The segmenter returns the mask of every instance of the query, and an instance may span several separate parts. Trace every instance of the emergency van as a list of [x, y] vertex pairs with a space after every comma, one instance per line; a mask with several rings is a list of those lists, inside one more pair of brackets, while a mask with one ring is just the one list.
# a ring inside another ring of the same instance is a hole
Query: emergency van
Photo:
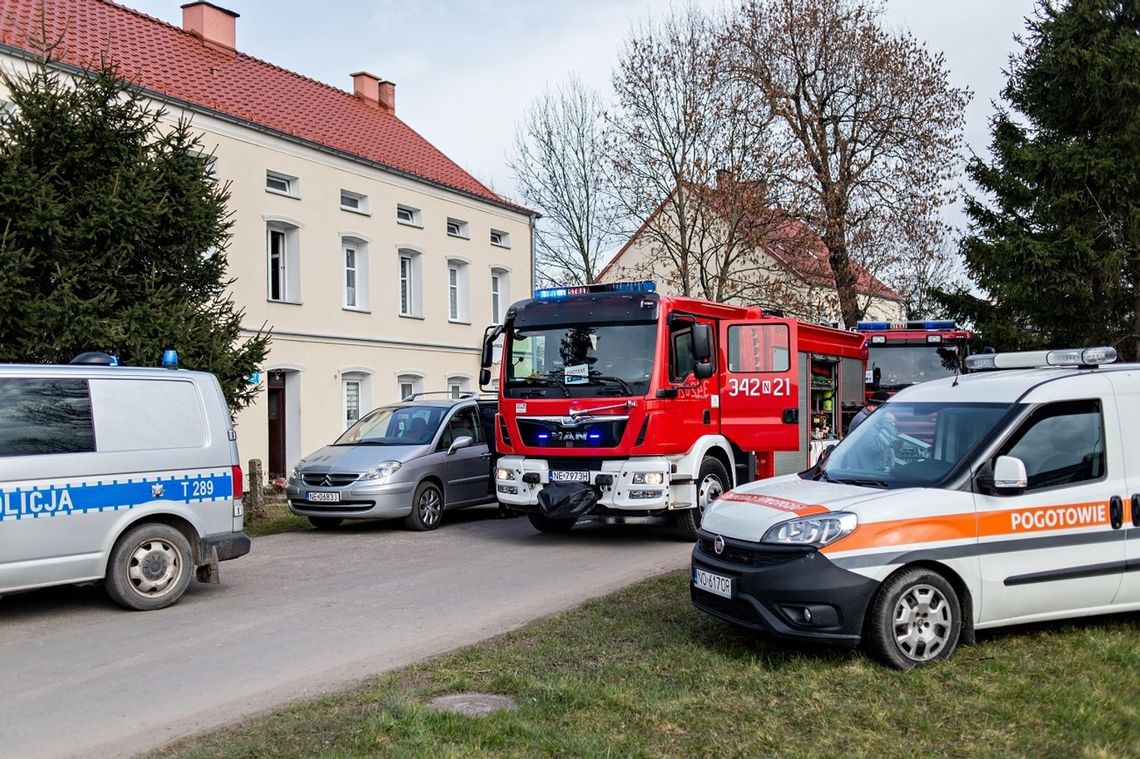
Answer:
[[110, 598], [129, 609], [148, 610], [166, 607], [182, 596], [195, 573], [200, 580], [218, 582], [218, 562], [242, 556], [250, 551], [250, 541], [243, 531], [243, 480], [232, 422], [219, 383], [212, 374], [177, 369], [177, 356], [168, 350], [162, 369], [117, 367], [107, 354], [82, 354], [73, 365], [0, 365], [0, 594], [49, 586], [103, 580]]
[[1140, 609], [1140, 365], [1116, 365], [1112, 347], [975, 356], [967, 360], [972, 374], [922, 383], [897, 393], [810, 470], [735, 488], [709, 506], [692, 557], [691, 600], [697, 608], [738, 625], [779, 636], [851, 645], [862, 643], [887, 664], [903, 669], [948, 657], [960, 642], [972, 640], [975, 630], [1022, 623]]

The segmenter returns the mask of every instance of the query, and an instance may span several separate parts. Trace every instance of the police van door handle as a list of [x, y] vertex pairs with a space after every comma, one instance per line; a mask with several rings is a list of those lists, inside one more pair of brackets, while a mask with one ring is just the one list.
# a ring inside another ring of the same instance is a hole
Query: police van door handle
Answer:
[[1140, 527], [1140, 494], [1133, 494], [1131, 497], [1131, 519], [1133, 526]]
[[1110, 519], [1112, 529], [1120, 529], [1123, 523], [1123, 502], [1121, 497], [1115, 495], [1110, 498]]

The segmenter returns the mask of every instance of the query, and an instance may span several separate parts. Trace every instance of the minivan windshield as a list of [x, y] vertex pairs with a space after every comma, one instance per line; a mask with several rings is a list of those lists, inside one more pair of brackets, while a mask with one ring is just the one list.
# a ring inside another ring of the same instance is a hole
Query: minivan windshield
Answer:
[[838, 445], [816, 474], [824, 480], [881, 488], [924, 487], [935, 486], [946, 478], [980, 441], [990, 436], [1010, 406], [1002, 403], [948, 403], [891, 401], [883, 405]]
[[447, 409], [442, 406], [383, 406], [370, 412], [359, 420], [336, 440], [332, 445], [343, 446], [353, 445], [406, 446], [431, 443]]
[[506, 344], [506, 386], [504, 394], [508, 397], [545, 397], [644, 396], [647, 392], [654, 365], [656, 334], [656, 322], [641, 323], [601, 324], [521, 328], [509, 332]]

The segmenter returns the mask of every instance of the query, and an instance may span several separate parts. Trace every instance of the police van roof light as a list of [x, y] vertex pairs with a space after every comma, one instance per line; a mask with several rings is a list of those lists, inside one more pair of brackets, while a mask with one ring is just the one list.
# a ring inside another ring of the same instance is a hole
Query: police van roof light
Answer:
[[643, 280], [641, 281], [633, 281], [550, 288], [537, 289], [534, 294], [534, 299], [541, 301], [556, 301], [565, 299], [571, 296], [605, 292], [636, 293], [656, 293], [656, 285], [654, 281]]
[[162, 356], [161, 365], [166, 368], [171, 369], [177, 369], [179, 358], [176, 350], [170, 349], [164, 349]]

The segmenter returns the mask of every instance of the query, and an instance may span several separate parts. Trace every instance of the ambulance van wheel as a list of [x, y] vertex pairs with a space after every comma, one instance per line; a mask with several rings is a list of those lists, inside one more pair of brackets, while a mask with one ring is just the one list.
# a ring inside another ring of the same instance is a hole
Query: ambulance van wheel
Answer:
[[127, 608], [137, 610], [154, 610], [166, 607], [178, 600], [187, 588], [194, 573], [194, 561], [190, 543], [182, 533], [169, 525], [158, 523], [147, 523], [136, 526], [119, 538], [110, 555], [105, 582], [106, 591], [115, 602]]
[[313, 528], [320, 530], [327, 530], [336, 528], [344, 521], [343, 518], [322, 516], [309, 516], [308, 519]]
[[930, 569], [919, 567], [904, 571], [887, 580], [877, 594], [870, 610], [867, 623], [867, 643], [874, 655], [886, 664], [901, 670], [945, 659], [950, 656], [959, 642], [962, 627], [961, 608], [957, 594], [952, 585], [940, 574]]
[[696, 507], [676, 512], [676, 523], [683, 537], [687, 540], [696, 541], [703, 515], [707, 507], [729, 489], [727, 472], [719, 460], [711, 456], [703, 458], [697, 481], [697, 502]]
[[547, 533], [564, 533], [569, 531], [573, 527], [577, 520], [575, 519], [554, 519], [537, 512], [528, 512], [527, 516], [532, 526], [540, 532]]

